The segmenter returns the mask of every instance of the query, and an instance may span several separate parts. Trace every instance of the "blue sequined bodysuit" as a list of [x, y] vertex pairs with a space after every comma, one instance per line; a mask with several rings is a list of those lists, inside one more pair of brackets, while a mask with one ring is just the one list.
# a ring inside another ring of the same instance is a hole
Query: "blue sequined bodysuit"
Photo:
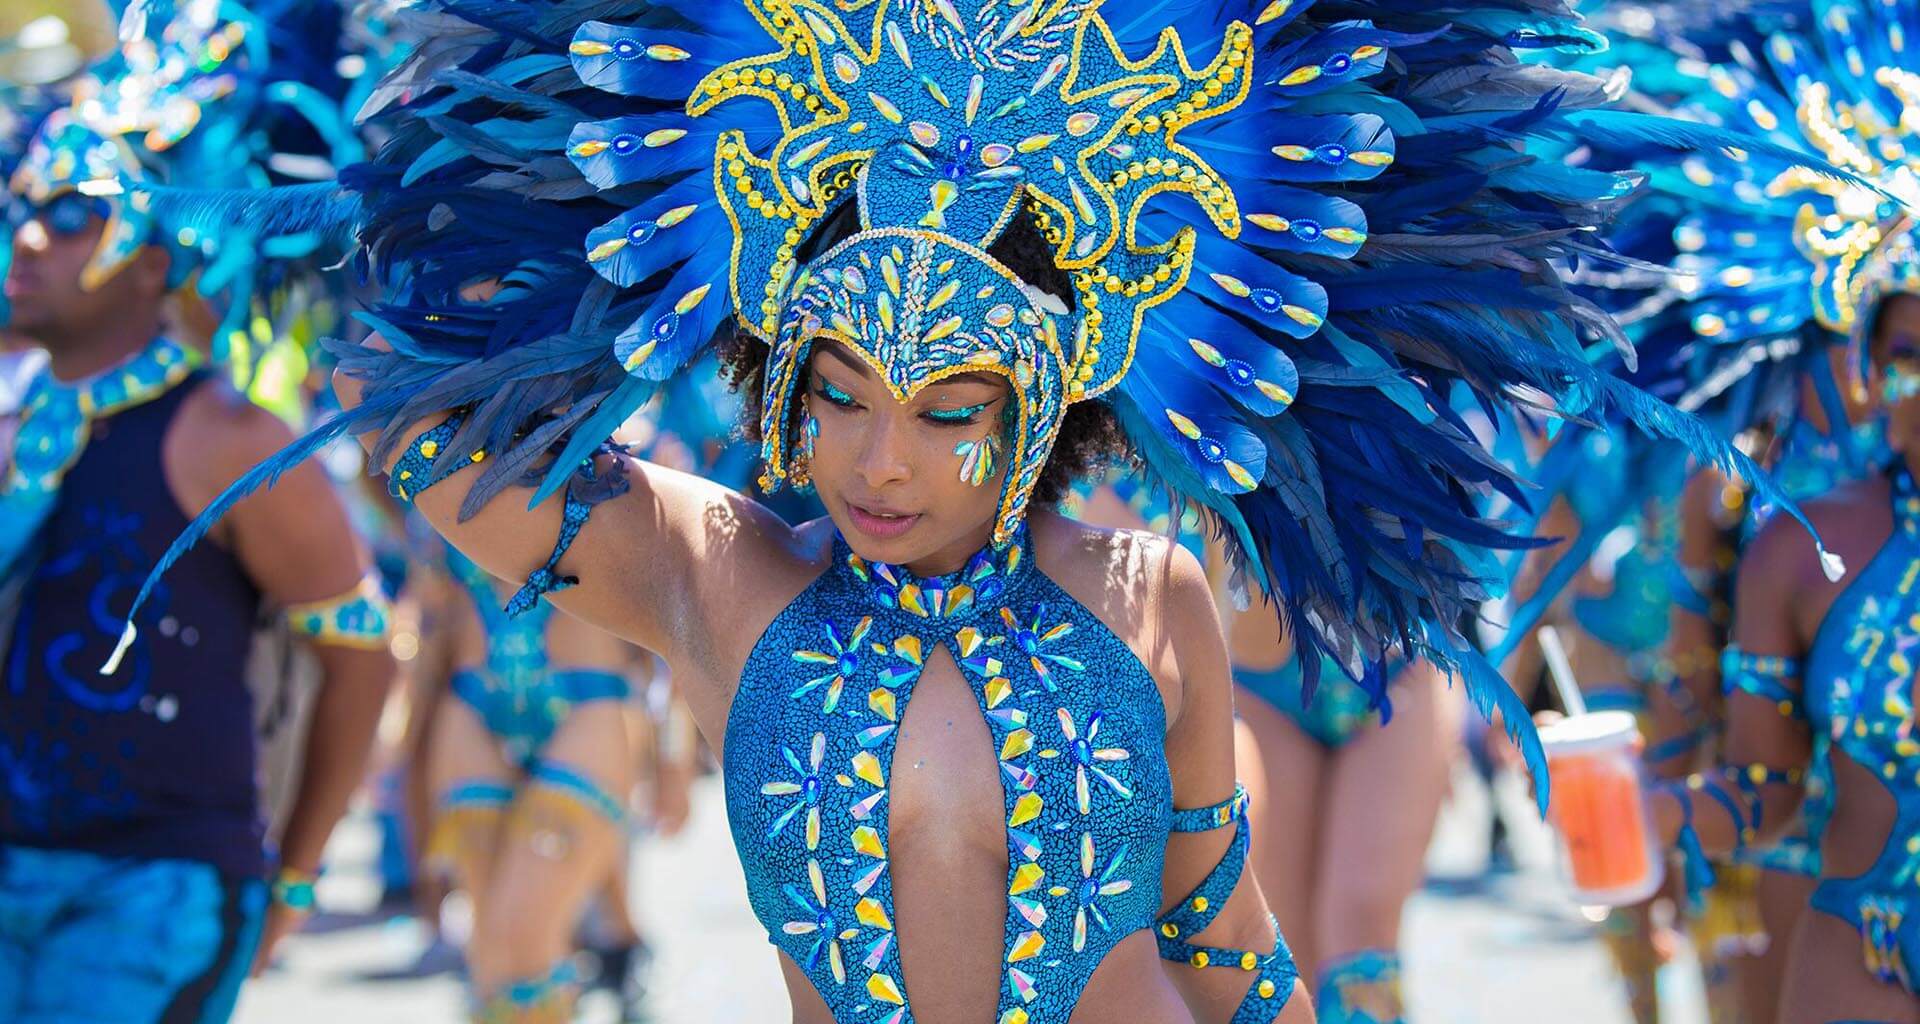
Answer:
[[463, 669], [454, 673], [450, 684], [453, 695], [469, 706], [499, 743], [508, 760], [519, 767], [530, 767], [574, 706], [601, 700], [626, 700], [631, 690], [626, 676], [602, 669], [552, 667], [548, 654], [547, 629], [554, 610], [544, 601], [536, 601], [527, 611], [516, 616], [503, 611], [492, 577], [449, 547], [448, 568], [467, 593], [481, 621], [486, 638], [487, 660], [483, 669]]
[[1920, 837], [1920, 740], [1916, 739], [1913, 700], [1916, 650], [1920, 645], [1920, 490], [1903, 466], [1893, 475], [1894, 531], [1875, 557], [1856, 576], [1828, 612], [1810, 650], [1804, 680], [1806, 710], [1815, 735], [1829, 737], [1833, 754], [1847, 757], [1879, 777], [1895, 799], [1897, 811], [1888, 842], [1871, 869], [1855, 878], [1825, 878], [1814, 891], [1812, 906], [1854, 924], [1862, 933], [1867, 966], [1877, 977], [1915, 992], [1912, 966], [1920, 961]]
[[834, 564], [772, 622], [747, 662], [726, 731], [725, 768], [729, 819], [755, 911], [777, 946], [807, 973], [837, 1021], [905, 1024], [913, 1020], [893, 927], [888, 794], [897, 729], [926, 661], [943, 645], [951, 652], [990, 726], [1001, 768], [1009, 862], [1004, 962], [996, 1023], [1065, 1022], [1102, 957], [1124, 937], [1155, 925], [1166, 841], [1175, 824], [1164, 744], [1165, 710], [1153, 678], [1121, 639], [1033, 565], [1025, 529], [1004, 552], [982, 551], [960, 573], [921, 580], [896, 567], [864, 562], [836, 538]]

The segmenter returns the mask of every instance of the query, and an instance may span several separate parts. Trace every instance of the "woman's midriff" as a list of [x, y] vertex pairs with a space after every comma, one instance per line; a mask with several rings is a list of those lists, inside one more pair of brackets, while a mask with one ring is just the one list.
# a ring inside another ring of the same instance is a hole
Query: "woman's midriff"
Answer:
[[1787, 976], [1783, 983], [1780, 1024], [1825, 1024], [1845, 1020], [1883, 1022], [1887, 1024], [1920, 1024], [1920, 1003], [1898, 987], [1877, 981], [1863, 966], [1860, 934], [1849, 924], [1825, 913], [1801, 913], [1787, 958]]
[[1831, 751], [1833, 771], [1833, 809], [1822, 839], [1823, 878], [1851, 878], [1867, 872], [1881, 856], [1896, 818], [1896, 802], [1875, 773], [1863, 767], [1837, 748]]

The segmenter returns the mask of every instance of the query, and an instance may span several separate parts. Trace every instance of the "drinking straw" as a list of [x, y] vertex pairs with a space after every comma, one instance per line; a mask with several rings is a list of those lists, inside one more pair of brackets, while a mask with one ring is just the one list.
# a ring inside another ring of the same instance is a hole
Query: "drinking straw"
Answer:
[[1570, 716], [1587, 714], [1587, 707], [1564, 646], [1555, 626], [1545, 625], [1538, 629], [1536, 635], [1549, 670], [1550, 681], [1566, 713]]

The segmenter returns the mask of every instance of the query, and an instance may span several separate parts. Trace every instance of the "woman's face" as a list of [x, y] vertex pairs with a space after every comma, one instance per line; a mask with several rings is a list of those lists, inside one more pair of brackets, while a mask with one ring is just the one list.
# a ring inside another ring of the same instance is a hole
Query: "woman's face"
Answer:
[[844, 345], [823, 338], [812, 348], [798, 449], [807, 444], [808, 416], [818, 423], [809, 470], [817, 495], [851, 548], [867, 560], [903, 565], [925, 576], [953, 571], [990, 540], [1009, 461], [1011, 392], [1005, 377], [990, 373], [968, 373], [946, 378], [922, 389], [907, 403], [898, 402], [879, 376]]
[[1888, 416], [1888, 442], [1893, 449], [1905, 453], [1920, 452], [1920, 296], [1897, 294], [1885, 299], [1871, 344], [1872, 369], [1878, 384], [1878, 393]]

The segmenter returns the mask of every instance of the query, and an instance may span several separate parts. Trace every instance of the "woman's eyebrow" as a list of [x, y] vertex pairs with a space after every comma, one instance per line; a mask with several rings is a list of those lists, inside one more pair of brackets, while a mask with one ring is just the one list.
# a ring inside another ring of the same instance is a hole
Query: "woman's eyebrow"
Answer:
[[867, 376], [871, 375], [871, 369], [840, 346], [834, 345], [820, 349], [824, 354], [833, 358], [851, 371]]
[[975, 384], [985, 386], [997, 386], [1005, 382], [1005, 378], [998, 375], [981, 372], [968, 372], [944, 378], [937, 383], [944, 384]]

